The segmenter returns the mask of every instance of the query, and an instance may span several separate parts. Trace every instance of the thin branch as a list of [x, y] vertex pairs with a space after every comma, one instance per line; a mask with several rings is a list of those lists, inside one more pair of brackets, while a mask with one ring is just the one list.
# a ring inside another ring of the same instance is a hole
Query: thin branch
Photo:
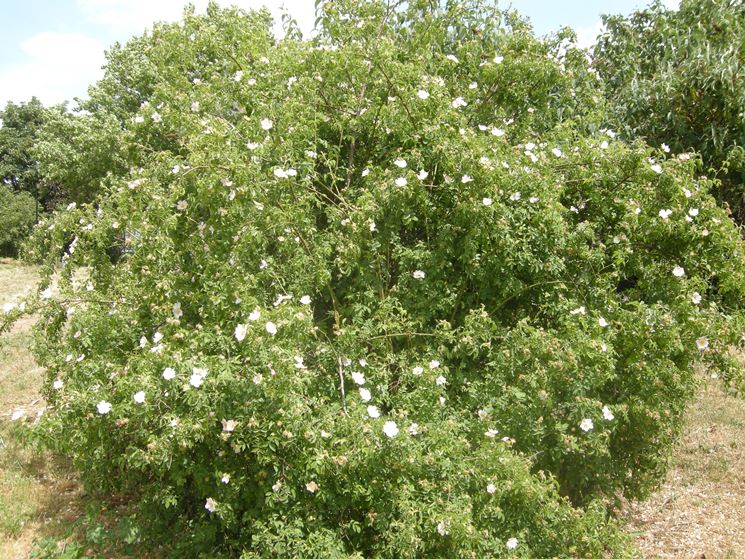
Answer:
[[338, 361], [339, 368], [338, 368], [340, 383], [340, 387], [342, 403], [344, 414], [347, 415], [347, 411], [345, 399], [345, 389], [343, 371], [343, 365], [342, 358], [339, 356]]

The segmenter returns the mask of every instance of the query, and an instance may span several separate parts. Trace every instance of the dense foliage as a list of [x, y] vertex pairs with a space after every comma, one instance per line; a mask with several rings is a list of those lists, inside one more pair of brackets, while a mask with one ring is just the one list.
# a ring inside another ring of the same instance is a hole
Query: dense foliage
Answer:
[[[612, 130], [600, 130], [596, 80], [581, 54], [558, 37], [547, 43], [536, 40], [522, 20], [478, 2], [412, 2], [392, 8], [382, 1], [326, 1], [316, 39], [273, 39], [268, 13], [210, 9], [204, 17], [187, 12], [181, 24], [156, 26], [141, 56], [123, 56], [108, 92], [123, 84], [135, 99], [140, 75], [148, 74], [142, 100], [116, 139], [127, 159], [127, 173], [109, 173], [94, 204], [74, 205], [39, 227], [28, 257], [47, 261], [47, 277], [29, 311], [41, 310], [36, 357], [49, 371], [44, 393], [52, 407], [40, 423], [40, 435], [53, 447], [72, 456], [91, 490], [126, 492], [159, 520], [182, 530], [173, 550], [177, 556], [394, 558], [421, 557], [626, 557], [632, 554], [596, 499], [620, 493], [641, 497], [658, 481], [696, 383], [692, 365], [703, 357], [732, 377], [728, 351], [743, 335], [739, 315], [745, 291], [744, 245], [733, 223], [710, 195], [712, 182], [696, 176], [697, 159], [617, 140]], [[61, 254], [59, 286], [49, 286]]]
[[31, 153], [37, 135], [46, 120], [46, 110], [35, 97], [27, 103], [16, 104], [10, 101], [4, 109], [0, 111], [0, 184], [4, 184], [16, 191], [25, 191], [37, 198], [41, 197], [39, 186], [40, 181], [38, 166]]
[[39, 133], [32, 150], [32, 155], [38, 163], [39, 173], [45, 183], [61, 185], [65, 203], [73, 202], [80, 203], [93, 201], [101, 193], [101, 183], [110, 173], [117, 174], [126, 172], [127, 168], [119, 139], [123, 131], [122, 124], [106, 111], [89, 114], [79, 114], [69, 111], [63, 107], [49, 109], [47, 121]]
[[36, 204], [34, 198], [26, 191], [15, 192], [5, 185], [0, 185], [0, 256], [16, 256], [22, 242], [30, 233], [35, 222], [35, 216]]
[[701, 154], [705, 171], [711, 170], [722, 182], [716, 192], [719, 198], [730, 206], [741, 224], [745, 221], [745, 83], [745, 5], [742, 0], [682, 0], [679, 10], [666, 10], [659, 1], [647, 9], [636, 12], [627, 17], [617, 16], [604, 18], [607, 30], [594, 49], [595, 65], [604, 81], [616, 126], [627, 138], [644, 137], [654, 146], [667, 145], [674, 154], [693, 149]]

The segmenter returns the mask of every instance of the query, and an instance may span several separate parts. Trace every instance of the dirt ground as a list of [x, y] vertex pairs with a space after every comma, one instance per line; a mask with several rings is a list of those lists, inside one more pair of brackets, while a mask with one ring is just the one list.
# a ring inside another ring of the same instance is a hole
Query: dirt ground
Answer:
[[745, 559], [745, 399], [728, 396], [717, 381], [709, 378], [690, 410], [685, 431], [673, 454], [671, 470], [659, 491], [646, 501], [632, 504], [625, 512], [625, 518], [645, 558], [676, 559]]

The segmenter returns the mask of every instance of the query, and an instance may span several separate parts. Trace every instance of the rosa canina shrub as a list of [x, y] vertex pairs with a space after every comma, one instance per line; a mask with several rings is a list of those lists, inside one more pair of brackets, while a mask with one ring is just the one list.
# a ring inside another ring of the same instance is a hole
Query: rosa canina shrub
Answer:
[[592, 78], [572, 48], [564, 56], [530, 36], [519, 19], [475, 3], [387, 5], [373, 2], [329, 2], [322, 6], [320, 34], [312, 40], [272, 39], [267, 15], [209, 8], [206, 17], [187, 13], [183, 24], [158, 26], [153, 33], [151, 94], [120, 138], [133, 160], [128, 176], [109, 176], [96, 203], [69, 207], [38, 227], [27, 256], [47, 261], [46, 277], [27, 309], [41, 311], [35, 354], [49, 372], [44, 392], [51, 406], [37, 432], [52, 447], [71, 456], [91, 490], [125, 492], [153, 517], [180, 530], [173, 552], [184, 556], [301, 557], [624, 557], [634, 555], [595, 497], [642, 496], [658, 481], [695, 385], [694, 362], [706, 358], [732, 376], [726, 353], [742, 332], [743, 246], [736, 227], [710, 197], [711, 182], [694, 176], [695, 161], [616, 141], [612, 131], [596, 130], [602, 115], [590, 106]]

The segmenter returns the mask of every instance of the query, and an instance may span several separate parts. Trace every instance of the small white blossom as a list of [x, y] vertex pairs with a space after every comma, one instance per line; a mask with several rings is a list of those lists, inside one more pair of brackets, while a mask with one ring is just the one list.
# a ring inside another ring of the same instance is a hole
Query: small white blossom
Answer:
[[364, 374], [360, 372], [359, 372], [354, 371], [351, 375], [354, 382], [358, 385], [364, 385], [366, 381]]
[[487, 207], [492, 205], [493, 201], [492, 198], [486, 197], [485, 196], [482, 200], [482, 204]]
[[394, 421], [387, 421], [384, 423], [383, 430], [384, 434], [390, 438], [393, 438], [397, 436], [399, 432], [397, 425]]
[[552, 148], [552, 150], [551, 150], [555, 157], [562, 157], [563, 155], [562, 151], [560, 149], [556, 148]]
[[463, 98], [459, 96], [452, 101], [451, 106], [456, 109], [467, 106], [468, 104]]
[[56, 379], [53, 383], [53, 389], [58, 390], [62, 389], [64, 384], [62, 380], [60, 379]]
[[437, 531], [439, 535], [443, 536], [447, 536], [449, 533], [446, 523], [444, 521], [440, 521], [437, 525]]
[[429, 92], [420, 89], [417, 93], [417, 97], [422, 100], [425, 100], [429, 98], [430, 96]]
[[424, 369], [420, 366], [417, 366], [412, 369], [412, 374], [419, 376], [419, 375], [423, 374]]
[[221, 478], [221, 482], [224, 484], [228, 484], [230, 482], [230, 478], [231, 478], [230, 474], [225, 473]]
[[367, 412], [370, 417], [376, 419], [380, 417], [380, 413], [379, 409], [375, 406], [374, 405], [371, 405], [367, 406]]
[[259, 309], [255, 309], [249, 314], [248, 319], [250, 321], [257, 321], [260, 317], [260, 313]]
[[702, 297], [698, 292], [694, 292], [691, 297], [691, 299], [692, 303], [696, 305], [700, 304], [702, 300]]
[[463, 175], [461, 179], [461, 183], [465, 184], [469, 183], [473, 181], [473, 178], [466, 174], [464, 175]]
[[439, 386], [443, 386], [448, 383], [447, 382], [446, 378], [443, 376], [441, 375], [436, 378], [436, 384]]
[[370, 221], [369, 224], [369, 231], [371, 232], [375, 232], [376, 230], [376, 224], [374, 221]]
[[663, 143], [662, 145], [661, 143], [661, 149], [666, 153], [670, 153], [670, 148], [667, 144]]
[[416, 279], [424, 279], [426, 275], [424, 271], [420, 270], [415, 270], [412, 274], [413, 278]]
[[505, 135], [505, 131], [503, 129], [494, 127], [491, 130], [491, 134], [497, 137], [501, 137]]
[[196, 388], [200, 387], [203, 383], [205, 378], [207, 375], [207, 369], [201, 368], [197, 368], [193, 368], [192, 374], [189, 381], [190, 385]]
[[361, 398], [364, 402], [368, 402], [372, 399], [371, 392], [366, 388], [361, 388], [360, 387], [359, 392]]
[[698, 349], [702, 351], [706, 350], [709, 346], [709, 342], [707, 337], [704, 336], [699, 338], [696, 341], [696, 345]]
[[407, 164], [406, 160], [399, 158], [394, 161], [394, 163], [397, 167], [402, 168], [402, 169], [407, 167]]
[[112, 405], [107, 401], [103, 400], [98, 403], [96, 407], [99, 414], [103, 415], [108, 414], [112, 409]]
[[395, 181], [395, 185], [399, 187], [403, 187], [407, 186], [408, 183], [406, 178], [404, 177], [398, 177]]
[[422, 170], [421, 169], [417, 175], [417, 178], [421, 181], [423, 181], [428, 178], [429, 174], [428, 172], [423, 169]]
[[490, 438], [495, 438], [498, 433], [498, 430], [491, 428], [489, 428], [485, 433], [486, 436]]
[[683, 267], [679, 266], [676, 266], [672, 271], [673, 275], [676, 277], [682, 277], [685, 275], [685, 271]]
[[305, 295], [301, 297], [299, 301], [302, 305], [308, 305], [311, 303], [311, 299], [310, 296], [306, 295]]
[[210, 513], [214, 513], [216, 511], [217, 507], [217, 502], [212, 498], [207, 498], [206, 500], [205, 507]]
[[265, 118], [261, 120], [260, 125], [263, 130], [267, 131], [272, 129], [273, 125], [273, 121], [267, 118]]
[[51, 287], [49, 287], [40, 292], [40, 298], [43, 299], [48, 299], [52, 297], [52, 291]]
[[162, 375], [163, 379], [167, 380], [171, 380], [176, 377], [176, 373], [174, 369], [170, 367], [166, 367], [163, 372]]
[[238, 324], [235, 329], [234, 333], [235, 337], [238, 342], [242, 342], [245, 338], [247, 334], [248, 329], [246, 324]]
[[448, 54], [445, 58], [455, 63], [459, 63], [459, 62], [458, 58], [454, 55], [452, 54]]
[[699, 209], [695, 208], [690, 208], [688, 212], [688, 214], [692, 217], [696, 217], [699, 213]]
[[588, 418], [584, 418], [580, 424], [580, 427], [583, 431], [588, 432], [594, 428], [594, 424], [592, 420]]
[[507, 540], [506, 545], [507, 549], [512, 550], [516, 549], [518, 545], [518, 540], [515, 538], [511, 538]]
[[430, 369], [435, 369], [439, 367], [440, 366], [440, 362], [437, 360], [431, 360], [429, 364]]
[[133, 399], [135, 403], [141, 404], [145, 402], [145, 396], [146, 398], [145, 392], [141, 390], [134, 394]]
[[604, 317], [600, 317], [598, 320], [599, 325], [604, 328], [610, 325]]
[[572, 315], [576, 315], [580, 314], [584, 315], [586, 313], [586, 309], [584, 306], [580, 306], [580, 307], [574, 309], [570, 311], [571, 316]]
[[238, 421], [232, 419], [228, 420], [223, 419], [221, 422], [222, 424], [222, 428], [224, 432], [233, 432], [238, 425]]
[[614, 420], [615, 416], [614, 415], [608, 406], [604, 406], [602, 409], [603, 416], [605, 420], [610, 421]]
[[661, 209], [658, 213], [659, 217], [663, 219], [663, 220], [667, 220], [672, 213], [672, 210], [668, 209]]
[[662, 167], [658, 164], [653, 164], [652, 163], [651, 168], [655, 173], [660, 174], [663, 172]]
[[498, 55], [493, 58], [493, 62], [496, 64], [500, 64], [503, 62], [504, 58], [503, 56]]
[[191, 105], [191, 111], [194, 112], [198, 112], [200, 109], [200, 104], [198, 101], [194, 101]]
[[267, 322], [265, 326], [266, 332], [272, 335], [276, 335], [277, 331], [277, 327], [273, 322], [269, 321], [270, 322]]
[[419, 434], [419, 427], [417, 423], [412, 423], [408, 428], [408, 432], [411, 436], [415, 436]]
[[489, 483], [486, 488], [487, 493], [492, 494], [494, 494], [495, 493], [497, 488], [496, 487], [493, 483]]
[[179, 320], [183, 315], [183, 313], [180, 302], [175, 302], [172, 308], [172, 314], [174, 318], [174, 319]]
[[176, 209], [179, 211], [185, 211], [188, 207], [188, 202], [185, 200], [179, 200], [176, 204]]

